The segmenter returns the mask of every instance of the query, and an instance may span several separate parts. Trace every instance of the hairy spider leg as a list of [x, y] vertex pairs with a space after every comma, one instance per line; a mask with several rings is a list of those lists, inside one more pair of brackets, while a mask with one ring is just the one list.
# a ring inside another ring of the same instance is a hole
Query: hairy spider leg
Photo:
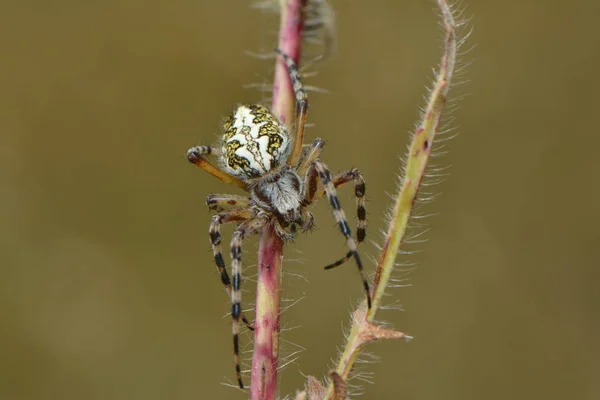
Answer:
[[[227, 272], [222, 253], [221, 248], [222, 237], [220, 231], [221, 225], [224, 223], [245, 221], [253, 217], [249, 209], [236, 209], [222, 212], [213, 216], [209, 230], [210, 241], [212, 246], [215, 263], [221, 279], [230, 300], [232, 296], [232, 287], [230, 278]], [[243, 314], [240, 317], [249, 330], [254, 330], [252, 325]]]
[[367, 298], [367, 303], [369, 310], [371, 307], [370, 288], [361, 259], [357, 250], [357, 243], [353, 238], [344, 212], [341, 207], [331, 175], [330, 171], [324, 163], [319, 160], [315, 160], [312, 164], [316, 170], [323, 184], [326, 194], [333, 209], [333, 213], [343, 235], [344, 235], [351, 254], [354, 258], [356, 262]]
[[325, 141], [320, 138], [316, 138], [311, 145], [304, 145], [309, 148], [307, 149], [300, 160], [297, 168], [297, 172], [299, 176], [304, 176], [309, 169], [313, 161], [318, 159], [325, 145]]
[[218, 150], [210, 146], [197, 146], [188, 150], [187, 155], [188, 161], [203, 169], [223, 182], [234, 185], [243, 189], [247, 189], [247, 184], [241, 180], [223, 171], [205, 158], [205, 155], [219, 154]]
[[[365, 195], [366, 186], [363, 178], [358, 169], [353, 169], [336, 175], [333, 179], [333, 184], [335, 188], [339, 187], [348, 182], [355, 180], [355, 193], [357, 205], [357, 247], [365, 240], [367, 222], [366, 220]], [[319, 199], [325, 195], [325, 190], [322, 186], [318, 192], [317, 190], [318, 186], [317, 173], [315, 168], [308, 170], [306, 181], [307, 181], [307, 189], [305, 203], [310, 204]], [[344, 257], [337, 261], [326, 266], [325, 269], [330, 269], [341, 265], [354, 255], [350, 250]]]
[[[355, 193], [357, 209], [357, 227], [356, 236], [357, 248], [364, 241], [366, 234], [367, 221], [366, 218], [365, 195], [366, 188], [364, 180], [358, 169], [354, 168], [354, 169], [342, 173], [333, 178], [333, 183], [335, 188], [353, 180], [355, 181]], [[352, 257], [353, 254], [350, 250], [344, 257], [331, 264], [326, 266], [325, 269], [330, 269], [342, 265]]]
[[209, 209], [218, 212], [234, 208], [245, 208], [249, 206], [249, 199], [247, 196], [243, 196], [228, 194], [212, 194], [206, 197], [206, 203]]
[[309, 106], [306, 93], [300, 78], [296, 63], [287, 55], [277, 48], [276, 52], [281, 55], [287, 67], [292, 84], [296, 99], [295, 133], [295, 136], [292, 149], [288, 159], [288, 165], [295, 168], [302, 154], [303, 140], [308, 107]]
[[231, 251], [232, 265], [233, 288], [231, 297], [232, 307], [232, 326], [235, 369], [239, 387], [243, 389], [244, 387], [241, 375], [241, 365], [239, 351], [239, 347], [240, 319], [242, 314], [241, 307], [241, 296], [242, 298], [241, 284], [242, 260], [241, 262], [242, 251], [241, 247], [244, 237], [248, 234], [256, 233], [259, 230], [267, 223], [265, 219], [256, 218], [244, 222], [239, 226], [233, 234], [230, 247]]

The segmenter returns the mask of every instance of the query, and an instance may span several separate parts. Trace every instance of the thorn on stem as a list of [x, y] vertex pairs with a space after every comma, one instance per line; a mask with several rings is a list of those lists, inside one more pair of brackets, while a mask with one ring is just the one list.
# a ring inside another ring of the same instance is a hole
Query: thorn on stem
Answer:
[[345, 400], [347, 395], [347, 387], [346, 383], [340, 375], [333, 370], [329, 372], [329, 375], [332, 380], [334, 387], [334, 400]]
[[307, 395], [306, 391], [301, 391], [303, 392], [298, 391], [295, 396], [294, 400], [307, 400]]

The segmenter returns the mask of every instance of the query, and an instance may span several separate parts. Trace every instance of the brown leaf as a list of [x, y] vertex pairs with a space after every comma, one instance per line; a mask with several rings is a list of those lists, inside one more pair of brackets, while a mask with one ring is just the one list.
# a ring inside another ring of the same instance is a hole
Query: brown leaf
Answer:
[[319, 380], [312, 376], [308, 376], [307, 382], [308, 400], [321, 400], [324, 398], [326, 390], [324, 386], [320, 382]]

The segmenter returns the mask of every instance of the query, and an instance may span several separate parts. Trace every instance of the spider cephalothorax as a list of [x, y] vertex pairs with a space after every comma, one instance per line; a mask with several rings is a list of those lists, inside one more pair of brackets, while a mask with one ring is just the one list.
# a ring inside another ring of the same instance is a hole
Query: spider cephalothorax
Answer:
[[[245, 236], [256, 233], [268, 224], [272, 225], [279, 236], [286, 240], [294, 237], [299, 229], [308, 230], [313, 226], [314, 218], [307, 208], [320, 197], [327, 196], [332, 207], [335, 218], [350, 250], [344, 257], [325, 268], [337, 267], [350, 258], [354, 258], [360, 273], [369, 309], [371, 305], [369, 286], [357, 248], [358, 244], [365, 239], [366, 215], [364, 204], [365, 184], [359, 170], [355, 169], [333, 176], [319, 157], [325, 142], [318, 138], [310, 145], [303, 145], [304, 127], [308, 102], [295, 63], [286, 55], [279, 52], [286, 63], [296, 96], [297, 106], [295, 130], [293, 138], [286, 127], [266, 108], [260, 105], [239, 105], [225, 121], [221, 145], [217, 147], [199, 146], [191, 148], [188, 152], [188, 160], [225, 182], [240, 187], [248, 192], [247, 196], [223, 194], [207, 196], [207, 206], [216, 212], [210, 226], [210, 240], [216, 265], [222, 281], [232, 301], [234, 355], [238, 383], [243, 389], [239, 353], [239, 319], [252, 329], [241, 310], [241, 245]], [[349, 226], [336, 194], [336, 187], [354, 180], [358, 221], [356, 241], [352, 236]], [[221, 250], [221, 225], [228, 222], [238, 223], [231, 242], [232, 281], [227, 272]], [[220, 163], [219, 167], [205, 159], [210, 155], [216, 156]]]
[[[251, 202], [257, 209], [266, 211], [272, 213], [277, 221], [275, 227], [279, 235], [286, 239], [293, 237], [297, 229], [297, 225], [301, 226], [303, 230], [307, 230], [311, 228], [313, 224], [314, 218], [310, 212], [306, 211], [303, 205], [304, 195], [304, 186], [302, 181], [298, 175], [294, 170], [287, 168], [281, 170], [269, 173], [249, 187]], [[288, 234], [284, 231], [289, 227], [291, 232]]]

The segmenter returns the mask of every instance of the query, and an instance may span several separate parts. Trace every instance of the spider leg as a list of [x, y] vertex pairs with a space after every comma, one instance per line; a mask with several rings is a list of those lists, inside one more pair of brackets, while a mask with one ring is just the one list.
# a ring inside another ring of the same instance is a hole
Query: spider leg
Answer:
[[242, 208], [249, 206], [249, 198], [245, 196], [234, 195], [230, 194], [212, 194], [206, 197], [206, 203], [209, 209], [219, 212], [227, 209], [243, 207]]
[[187, 155], [188, 161], [203, 169], [220, 180], [226, 183], [232, 184], [246, 190], [247, 186], [246, 183], [239, 179], [223, 171], [206, 159], [204, 155], [217, 154], [221, 154], [218, 150], [210, 146], [197, 146], [188, 150]]
[[255, 218], [244, 222], [240, 225], [232, 235], [231, 248], [233, 287], [231, 295], [232, 307], [232, 326], [234, 353], [235, 368], [239, 387], [243, 389], [244, 387], [241, 377], [241, 367], [239, 351], [239, 338], [240, 326], [239, 322], [242, 317], [241, 304], [241, 279], [242, 263], [241, 259], [242, 253], [241, 247], [243, 240], [247, 234], [251, 234], [256, 232], [265, 224], [267, 220]]
[[303, 176], [309, 169], [313, 161], [318, 159], [325, 144], [325, 140], [318, 138], [314, 140], [314, 141], [304, 153], [300, 160], [297, 168], [297, 172], [299, 176]]
[[[306, 174], [305, 182], [307, 186], [305, 202], [308, 205], [325, 196], [325, 189], [322, 183], [319, 187], [318, 174], [314, 166], [310, 166]], [[357, 168], [336, 175], [332, 180], [335, 188], [343, 185], [355, 179], [355, 173], [360, 176], [360, 181], [364, 182]], [[356, 196], [359, 197], [364, 196], [364, 187], [360, 196], [357, 191]], [[356, 192], [359, 188], [355, 188]]]
[[313, 214], [305, 209], [305, 210], [302, 211], [304, 222], [302, 226], [303, 231], [306, 231], [312, 229], [314, 225], [314, 222], [315, 218]]
[[371, 307], [370, 288], [361, 259], [357, 250], [357, 244], [352, 237], [351, 231], [346, 219], [345, 214], [341, 207], [331, 175], [329, 170], [324, 163], [317, 159], [313, 164], [322, 182], [331, 206], [332, 206], [335, 219], [338, 224], [343, 235], [345, 236], [347, 244], [350, 250], [349, 252], [355, 259], [362, 281], [367, 298], [367, 303], [369, 310]]
[[288, 165], [295, 168], [302, 154], [303, 140], [308, 107], [308, 99], [300, 78], [296, 63], [287, 55], [277, 48], [276, 52], [281, 55], [287, 67], [292, 84], [296, 99], [295, 135], [293, 146], [288, 159]]
[[[356, 241], [358, 246], [364, 241], [366, 234], [366, 229], [367, 223], [366, 218], [365, 197], [365, 192], [366, 188], [364, 180], [358, 169], [354, 168], [354, 169], [342, 173], [333, 178], [333, 183], [335, 188], [353, 180], [355, 181], [355, 193], [357, 208], [357, 224]], [[350, 250], [344, 257], [325, 267], [325, 269], [330, 269], [341, 265], [347, 261], [352, 257], [352, 253]]]
[[[249, 210], [241, 209], [232, 210], [221, 212], [213, 216], [212, 219], [209, 231], [211, 245], [213, 250], [214, 259], [222, 282], [230, 299], [232, 295], [231, 281], [226, 269], [221, 249], [221, 237], [220, 228], [223, 223], [244, 221], [250, 219], [252, 215]], [[241, 315], [242, 320], [249, 330], [255, 330], [245, 316]]]

